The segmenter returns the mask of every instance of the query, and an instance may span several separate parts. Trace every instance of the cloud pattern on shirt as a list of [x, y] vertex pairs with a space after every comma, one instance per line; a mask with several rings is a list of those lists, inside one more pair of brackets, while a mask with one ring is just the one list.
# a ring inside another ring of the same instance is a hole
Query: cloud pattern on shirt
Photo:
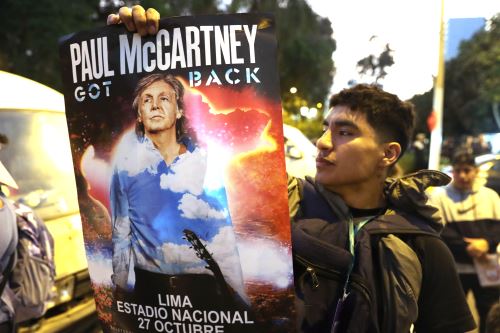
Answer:
[[135, 133], [132, 129], [125, 133], [116, 148], [115, 163], [119, 171], [126, 171], [130, 177], [134, 177], [147, 169], [151, 174], [157, 174], [157, 169], [159, 164], [162, 160], [162, 156], [156, 151], [152, 149], [145, 149], [141, 146], [145, 144], [139, 142]]
[[203, 191], [203, 186], [206, 170], [206, 153], [198, 147], [192, 152], [187, 152], [179, 156], [179, 158], [171, 168], [172, 173], [164, 174], [161, 175], [161, 181], [160, 185], [162, 189], [164, 189], [179, 193], [188, 192], [197, 195], [201, 195]]
[[[202, 195], [208, 177], [211, 189], [224, 186], [220, 178], [220, 169], [217, 175], [206, 175], [207, 171], [207, 155], [205, 150], [197, 148], [192, 152], [188, 151], [180, 156], [171, 169], [171, 173], [160, 175], [160, 188], [178, 193], [186, 192], [195, 196]], [[156, 150], [144, 148], [144, 143], [140, 143], [134, 131], [130, 129], [122, 138], [117, 146], [115, 163], [120, 171], [126, 171], [131, 178], [146, 170], [152, 174], [158, 174], [158, 166], [162, 159], [161, 155]], [[224, 219], [228, 215], [227, 211], [218, 211], [210, 206], [210, 204], [198, 198], [184, 195], [179, 204], [179, 209], [183, 217], [195, 219], [196, 218], [207, 218]]]
[[204, 220], [213, 219], [223, 219], [227, 218], [228, 214], [226, 209], [220, 211], [213, 208], [205, 201], [198, 198], [190, 193], [185, 193], [180, 201], [179, 208], [181, 212], [181, 216], [189, 219], [200, 219]]

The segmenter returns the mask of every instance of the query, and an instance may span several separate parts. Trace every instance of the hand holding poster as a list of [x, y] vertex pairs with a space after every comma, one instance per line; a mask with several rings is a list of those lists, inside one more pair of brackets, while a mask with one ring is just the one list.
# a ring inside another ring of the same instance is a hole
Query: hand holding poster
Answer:
[[276, 44], [272, 16], [240, 14], [222, 16], [179, 17], [161, 20], [158, 35], [146, 37], [126, 32], [123, 27], [114, 26], [64, 37], [60, 46], [66, 109], [90, 274], [94, 288], [99, 317], [106, 332], [293, 332], [293, 283], [279, 85], [276, 69]]

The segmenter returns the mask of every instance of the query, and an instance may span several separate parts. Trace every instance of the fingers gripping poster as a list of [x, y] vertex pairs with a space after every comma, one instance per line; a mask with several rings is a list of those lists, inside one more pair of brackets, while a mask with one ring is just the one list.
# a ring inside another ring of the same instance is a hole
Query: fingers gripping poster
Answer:
[[176, 333], [263, 332], [293, 332], [293, 282], [280, 99], [273, 17], [265, 15], [238, 14], [212, 16], [178, 17], [161, 20], [158, 35], [145, 37], [126, 31], [123, 26], [111, 26], [65, 36], [59, 41], [66, 108], [89, 269], [99, 318], [105, 332], [172, 332]]

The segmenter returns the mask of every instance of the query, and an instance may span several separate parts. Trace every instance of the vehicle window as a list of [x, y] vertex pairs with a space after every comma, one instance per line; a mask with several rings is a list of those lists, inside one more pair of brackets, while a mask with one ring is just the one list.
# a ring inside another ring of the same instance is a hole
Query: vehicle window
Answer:
[[39, 216], [43, 219], [51, 219], [77, 212], [78, 206], [71, 154], [65, 117], [63, 113], [14, 110], [10, 111], [0, 110], [0, 132], [8, 137], [10, 143], [0, 151], [0, 159], [12, 175], [19, 186], [19, 191], [13, 193], [13, 198], [33, 207]]

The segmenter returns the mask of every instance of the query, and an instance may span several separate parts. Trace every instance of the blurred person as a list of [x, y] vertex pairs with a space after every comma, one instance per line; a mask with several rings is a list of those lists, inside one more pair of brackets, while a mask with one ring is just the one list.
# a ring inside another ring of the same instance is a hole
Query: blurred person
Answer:
[[473, 155], [467, 151], [458, 151], [452, 159], [453, 182], [445, 188], [436, 189], [431, 198], [432, 202], [440, 209], [445, 225], [441, 236], [453, 254], [463, 289], [465, 294], [472, 290], [479, 316], [480, 328], [481, 333], [485, 333], [485, 322], [488, 311], [499, 298], [499, 291], [497, 287], [481, 287], [473, 260], [484, 260], [487, 253], [495, 253], [500, 237], [500, 200], [498, 194], [493, 190], [478, 184], [476, 180], [478, 172]]
[[428, 153], [429, 155], [428, 146], [428, 142], [426, 138], [424, 133], [418, 133], [415, 138], [415, 140], [412, 144], [412, 151], [414, 154], [414, 172], [419, 170], [428, 168]]
[[451, 160], [453, 153], [456, 149], [456, 141], [454, 137], [446, 137], [443, 142], [441, 151], [441, 155], [449, 160]]
[[464, 151], [470, 154], [474, 154], [473, 146], [474, 138], [472, 135], [466, 135], [463, 139], [461, 144], [454, 150], [454, 153], [459, 152], [464, 152]]
[[481, 134], [474, 138], [472, 145], [473, 154], [476, 156], [487, 154], [491, 153], [492, 150], [491, 143], [487, 142], [483, 134]]
[[15, 328], [14, 321], [14, 305], [10, 303], [11, 298], [6, 294], [7, 290], [5, 288], [10, 274], [6, 273], [11, 271], [15, 261], [15, 256], [11, 255], [15, 250], [18, 240], [17, 227], [15, 209], [9, 201], [2, 190], [2, 186], [11, 183], [11, 177], [0, 161], [0, 221], [2, 230], [0, 233], [0, 316], [0, 333], [9, 333], [14, 332]]
[[[0, 333], [9, 333], [14, 332], [15, 328], [14, 321], [14, 305], [10, 303], [11, 298], [4, 293], [8, 278], [6, 272], [11, 271], [16, 257], [11, 255], [15, 250], [18, 239], [17, 227], [15, 209], [9, 201], [3, 191], [2, 187], [7, 185], [17, 187], [12, 177], [0, 161], [0, 220], [2, 231], [0, 234]], [[0, 151], [4, 145], [8, 145], [8, 138], [4, 135], [0, 133]]]
[[[361, 221], [375, 223], [390, 215], [396, 232], [399, 222], [428, 224], [427, 230], [441, 227], [435, 220], [435, 210], [425, 204], [427, 199], [423, 191], [430, 183], [436, 185], [448, 182], [445, 175], [438, 172], [424, 171], [416, 175], [386, 184], [386, 177], [408, 146], [414, 124], [414, 111], [411, 105], [375, 86], [356, 85], [333, 96], [330, 100], [330, 111], [325, 120], [326, 130], [318, 142], [317, 175], [314, 181], [318, 196], [328, 197], [328, 204], [335, 205], [321, 221], [327, 229], [328, 225], [350, 226], [361, 229]], [[423, 233], [408, 240], [408, 246], [414, 250], [422, 266], [422, 276], [418, 301], [418, 318], [414, 321], [416, 332], [464, 332], [475, 328], [474, 322], [463, 295], [450, 251], [437, 235], [437, 230], [430, 235]], [[304, 282], [295, 269], [298, 322], [300, 332], [340, 332], [333, 315], [344, 305], [358, 300], [350, 298], [350, 292], [344, 294], [347, 300], [343, 303], [308, 304], [309, 299], [304, 299]], [[137, 31], [142, 35], [157, 33], [159, 16], [136, 5], [133, 10], [121, 8], [118, 15], [111, 14], [108, 18], [108, 24], [123, 22], [130, 31]], [[306, 227], [311, 218], [319, 218], [312, 212], [308, 215], [299, 191], [301, 180], [289, 177], [289, 199], [292, 230], [300, 223]], [[350, 312], [344, 312], [336, 319], [355, 325], [368, 318], [351, 318]], [[382, 295], [373, 294], [376, 305], [383, 306]], [[352, 243], [346, 238], [339, 240], [343, 248]], [[379, 332], [373, 326], [371, 330], [349, 330], [353, 332]], [[372, 325], [391, 326], [393, 322], [379, 322]], [[363, 270], [354, 260], [353, 271]], [[347, 280], [345, 285], [350, 291], [353, 285]], [[294, 269], [300, 265], [295, 254]], [[378, 317], [378, 313], [369, 313], [370, 318]], [[329, 299], [330, 295], [322, 293], [321, 298]], [[375, 273], [371, 280], [376, 280], [381, 277]], [[373, 267], [377, 270], [377, 262], [372, 262]], [[336, 294], [339, 290], [327, 292]], [[365, 261], [371, 261], [368, 255]]]

